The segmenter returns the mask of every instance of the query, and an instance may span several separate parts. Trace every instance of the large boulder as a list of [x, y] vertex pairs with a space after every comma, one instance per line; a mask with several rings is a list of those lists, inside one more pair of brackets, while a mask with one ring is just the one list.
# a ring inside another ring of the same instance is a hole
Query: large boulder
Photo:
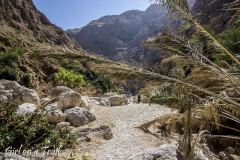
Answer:
[[72, 90], [69, 90], [65, 92], [60, 95], [59, 100], [57, 104], [57, 106], [63, 110], [64, 110], [75, 107], [79, 107], [81, 103], [81, 95], [79, 93]]
[[20, 85], [16, 82], [14, 81], [4, 80], [0, 80], [0, 101], [9, 102], [13, 102], [18, 104], [27, 103], [39, 104], [40, 100], [39, 96], [36, 91], [27, 88]]
[[155, 148], [149, 149], [131, 157], [127, 160], [180, 160], [177, 157], [177, 151], [176, 153], [177, 148], [176, 144], [165, 144]]
[[77, 107], [73, 107], [75, 108], [68, 109], [64, 112], [67, 116], [67, 121], [71, 123], [71, 125], [76, 126], [74, 127], [79, 127], [87, 124], [97, 119], [96, 118], [92, 113], [91, 115], [90, 111], [84, 108]]
[[64, 122], [66, 119], [67, 115], [65, 113], [64, 114], [62, 110], [58, 109], [56, 110], [52, 110], [45, 113], [45, 115], [47, 118], [49, 122], [54, 123]]
[[120, 106], [126, 104], [128, 104], [128, 100], [126, 96], [124, 95], [117, 95], [113, 96], [109, 97], [109, 99], [112, 107], [113, 106]]
[[18, 106], [17, 109], [16, 114], [21, 116], [34, 113], [35, 112], [37, 108], [35, 104], [28, 103], [24, 103], [24, 104]]
[[71, 90], [73, 90], [69, 88], [64, 86], [59, 86], [55, 87], [51, 92], [51, 96], [54, 97], [52, 98], [60, 96], [61, 94], [67, 91]]

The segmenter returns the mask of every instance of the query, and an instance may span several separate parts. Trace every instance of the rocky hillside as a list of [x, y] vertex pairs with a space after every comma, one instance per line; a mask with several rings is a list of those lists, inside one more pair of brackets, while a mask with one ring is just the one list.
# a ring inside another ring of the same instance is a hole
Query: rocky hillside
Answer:
[[73, 47], [74, 45], [71, 41], [66, 35], [64, 31], [60, 28], [51, 23], [47, 18], [47, 17], [37, 10], [32, 1], [33, 0], [0, 0], [0, 20], [2, 24], [6, 24], [13, 27], [14, 28], [20, 32], [20, 31], [29, 34], [33, 35], [39, 42], [45, 42], [50, 44], [63, 45], [69, 47]]
[[121, 60], [130, 62], [137, 61], [143, 62], [144, 61], [150, 61], [156, 58], [152, 57], [161, 57], [161, 55], [157, 55], [142, 46], [142, 42], [148, 38], [152, 36], [157, 34], [165, 29], [170, 26], [175, 26], [176, 24], [173, 25], [173, 23], [170, 19], [166, 17], [166, 10], [161, 10], [159, 6], [155, 5], [151, 5], [146, 11], [133, 10], [125, 12], [120, 15], [106, 16], [99, 19], [91, 22], [86, 26], [80, 29], [67, 30], [67, 33], [69, 36], [76, 40], [79, 45], [84, 49], [110, 58], [114, 60]]
[[[119, 91], [122, 87], [125, 91], [133, 88], [134, 91], [139, 90], [139, 86], [145, 84], [139, 77], [137, 73], [133, 73], [133, 78], [126, 78], [125, 75], [131, 72], [135, 69], [125, 65], [114, 63], [106, 59], [92, 55], [80, 48], [75, 46], [75, 43], [70, 40], [61, 28], [58, 27], [53, 24], [41, 13], [37, 9], [31, 0], [13, 0], [9, 1], [5, 0], [0, 0], [0, 21], [1, 19], [0, 28], [0, 79], [5, 79], [15, 81], [26, 87], [34, 88], [41, 93], [49, 90], [49, 87], [53, 87], [57, 85], [63, 85], [81, 90], [81, 92], [89, 92], [86, 94], [100, 94], [112, 90]], [[117, 68], [120, 72], [115, 72]], [[119, 79], [120, 75], [124, 78]]]

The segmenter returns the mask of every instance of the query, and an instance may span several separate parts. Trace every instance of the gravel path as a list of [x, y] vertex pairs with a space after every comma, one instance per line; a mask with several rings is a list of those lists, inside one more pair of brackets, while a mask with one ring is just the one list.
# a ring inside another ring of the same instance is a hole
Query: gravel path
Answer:
[[163, 115], [171, 112], [171, 109], [158, 105], [154, 105], [149, 106], [148, 104], [130, 104], [132, 105], [113, 107], [108, 107], [96, 106], [94, 109], [94, 113], [96, 116], [98, 121], [102, 124], [107, 124], [111, 126], [113, 133], [113, 138], [107, 141], [92, 151], [91, 156], [93, 160], [125, 160], [129, 157], [138, 153], [146, 149], [151, 148], [157, 146], [159, 141], [154, 137], [150, 135], [145, 133], [139, 129], [134, 128], [146, 122], [148, 122]]

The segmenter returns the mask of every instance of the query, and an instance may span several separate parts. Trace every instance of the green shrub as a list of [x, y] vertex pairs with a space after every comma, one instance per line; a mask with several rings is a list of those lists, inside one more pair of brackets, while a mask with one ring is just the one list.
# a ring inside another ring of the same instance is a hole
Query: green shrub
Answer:
[[106, 77], [103, 75], [98, 74], [88, 68], [84, 68], [82, 64], [78, 61], [76, 62], [71, 62], [73, 63], [66, 62], [62, 63], [63, 68], [66, 68], [67, 70], [71, 70], [84, 76], [84, 79], [89, 83], [98, 89], [100, 89], [103, 93], [111, 91], [117, 92], [121, 93], [122, 91], [117, 88], [110, 79]]
[[24, 51], [20, 48], [14, 48], [6, 52], [0, 52], [0, 79], [4, 79], [11, 80], [20, 81], [21, 77], [21, 75], [18, 66], [18, 61], [21, 56], [22, 56], [23, 52]]
[[0, 79], [5, 79], [10, 80], [17, 81], [21, 78], [19, 78], [19, 73], [16, 71], [18, 70], [8, 66], [3, 67], [5, 68], [0, 69]]
[[117, 89], [116, 87], [111, 80], [107, 78], [102, 75], [97, 74], [94, 72], [90, 70], [86, 70], [84, 73], [85, 78], [87, 79], [89, 83], [90, 83], [98, 89], [101, 89], [103, 93], [105, 93], [111, 91], [116, 91]]
[[60, 68], [58, 74], [57, 72], [54, 76], [54, 81], [59, 85], [65, 85], [72, 88], [76, 87], [80, 87], [84, 85], [85, 85], [85, 81], [83, 76], [79, 73], [74, 72], [70, 70], [67, 70], [63, 68]]
[[13, 48], [7, 52], [0, 52], [0, 63], [4, 63], [2, 64], [15, 68], [17, 67], [17, 63], [19, 59], [19, 57], [23, 55], [23, 49], [21, 48], [15, 47], [17, 48]]
[[49, 123], [46, 118], [39, 113], [31, 114], [33, 115], [17, 116], [15, 113], [16, 109], [16, 105], [4, 103], [0, 103], [0, 120], [1, 118], [0, 125], [0, 152], [3, 152], [6, 148], [11, 147], [17, 149], [22, 146], [22, 149], [31, 149], [35, 150], [38, 149], [42, 149], [43, 147], [47, 147], [47, 149], [53, 149], [61, 147], [61, 149], [69, 148], [73, 146], [76, 138], [72, 135], [70, 135], [66, 129], [57, 129], [55, 125]]
[[236, 54], [240, 54], [240, 27], [236, 27], [229, 29], [224, 32], [223, 35], [224, 41], [223, 39], [224, 46], [225, 46], [231, 51]]

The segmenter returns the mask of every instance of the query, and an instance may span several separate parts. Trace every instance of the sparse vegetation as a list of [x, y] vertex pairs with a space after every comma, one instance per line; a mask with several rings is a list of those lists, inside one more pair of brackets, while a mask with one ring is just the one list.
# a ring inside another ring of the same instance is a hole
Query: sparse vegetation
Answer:
[[86, 83], [89, 83], [98, 89], [99, 89], [104, 93], [111, 91], [118, 92], [120, 93], [121, 92], [108, 77], [104, 76], [105, 75], [98, 74], [88, 68], [84, 68], [80, 62], [76, 62], [69, 64], [70, 63], [64, 64], [63, 63], [63, 67], [69, 69], [67, 70], [72, 70], [72, 71], [77, 73], [83, 75], [84, 79]]
[[236, 54], [240, 55], [240, 27], [234, 27], [232, 28], [231, 28], [227, 30], [223, 33], [223, 44], [231, 51]]
[[21, 77], [21, 73], [19, 72], [18, 63], [19, 58], [23, 55], [23, 49], [19, 48], [14, 48], [6, 52], [1, 52], [0, 55], [0, 67], [1, 65], [0, 74], [0, 79], [4, 79], [20, 81]]
[[61, 147], [61, 149], [69, 148], [73, 146], [75, 141], [75, 137], [69, 133], [66, 129], [57, 129], [55, 125], [50, 124], [42, 114], [38, 113], [22, 116], [17, 116], [15, 113], [16, 109], [16, 105], [7, 103], [1, 103], [0, 106], [0, 150], [3, 152], [6, 148], [11, 147], [16, 149], [22, 147], [22, 149], [42, 149], [44, 146], [48, 149], [55, 149]]

